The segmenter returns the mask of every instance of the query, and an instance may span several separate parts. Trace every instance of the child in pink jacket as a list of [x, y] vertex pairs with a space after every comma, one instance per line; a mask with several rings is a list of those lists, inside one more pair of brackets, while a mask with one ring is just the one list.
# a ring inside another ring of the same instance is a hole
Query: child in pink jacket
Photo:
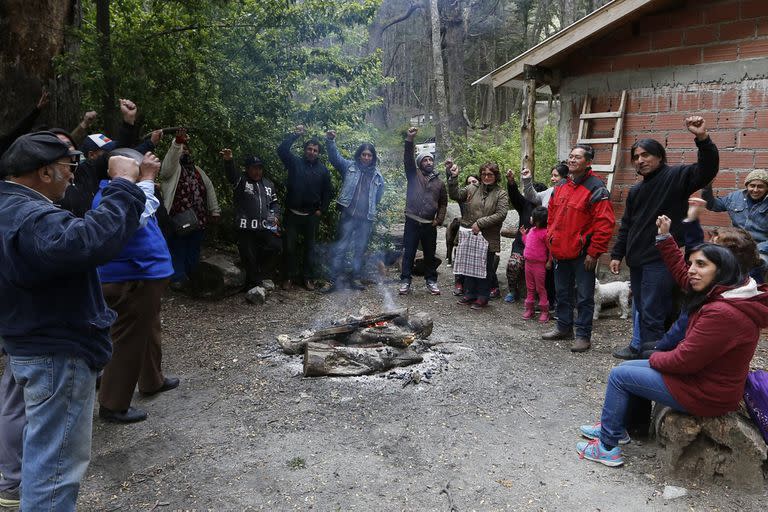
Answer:
[[547, 233], [547, 209], [543, 207], [538, 207], [533, 210], [531, 220], [532, 227], [527, 230], [521, 228], [522, 239], [525, 246], [523, 254], [525, 262], [525, 276], [527, 291], [523, 319], [532, 319], [534, 314], [535, 297], [538, 293], [540, 310], [539, 322], [544, 323], [550, 321], [549, 306], [545, 283], [546, 268], [551, 265], [549, 250], [546, 243]]

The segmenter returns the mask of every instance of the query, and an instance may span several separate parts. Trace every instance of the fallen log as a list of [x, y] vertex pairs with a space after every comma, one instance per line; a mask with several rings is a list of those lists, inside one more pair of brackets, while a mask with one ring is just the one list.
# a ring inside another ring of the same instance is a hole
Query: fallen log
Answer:
[[303, 373], [305, 377], [324, 376], [359, 376], [388, 370], [395, 367], [406, 366], [422, 362], [423, 358], [410, 348], [397, 348], [389, 346], [366, 347], [356, 346], [332, 346], [322, 343], [311, 342], [306, 344]]

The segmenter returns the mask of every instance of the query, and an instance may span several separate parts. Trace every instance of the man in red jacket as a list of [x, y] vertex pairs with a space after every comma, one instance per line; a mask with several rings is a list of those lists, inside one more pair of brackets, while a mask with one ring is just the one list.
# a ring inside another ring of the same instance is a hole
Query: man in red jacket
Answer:
[[[546, 340], [557, 340], [575, 339], [571, 347], [571, 352], [585, 352], [591, 347], [591, 335], [594, 304], [595, 268], [600, 255], [606, 251], [615, 223], [615, 215], [609, 199], [609, 193], [604, 184], [590, 169], [595, 151], [588, 145], [578, 144], [572, 150], [568, 158], [569, 180], [556, 186], [548, 206], [548, 243], [555, 262], [554, 272], [557, 301], [557, 324], [555, 328], [541, 337]], [[577, 316], [574, 322], [573, 313], [573, 291], [574, 285], [577, 289], [576, 303]], [[574, 338], [574, 323], [577, 334]]]

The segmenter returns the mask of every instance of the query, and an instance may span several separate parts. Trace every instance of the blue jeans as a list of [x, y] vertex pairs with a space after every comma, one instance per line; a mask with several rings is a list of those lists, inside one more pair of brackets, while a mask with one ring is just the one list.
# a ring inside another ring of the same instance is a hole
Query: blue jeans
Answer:
[[557, 329], [562, 332], [569, 332], [574, 328], [573, 308], [573, 290], [575, 285], [577, 290], [576, 299], [577, 316], [575, 322], [575, 335], [579, 337], [590, 339], [591, 335], [594, 307], [595, 272], [585, 270], [584, 265], [585, 256], [581, 256], [575, 259], [555, 261], [554, 274], [557, 302]]
[[344, 214], [340, 220], [338, 228], [338, 239], [333, 250], [330, 272], [330, 279], [335, 282], [344, 268], [347, 255], [351, 250], [351, 279], [361, 279], [365, 252], [372, 232], [373, 222], [366, 219]]
[[26, 424], [25, 407], [22, 388], [16, 383], [9, 365], [10, 358], [7, 357], [4, 373], [0, 379], [0, 474], [0, 491], [12, 490], [20, 485], [21, 479], [23, 441], [23, 431]]
[[630, 268], [630, 281], [633, 301], [636, 305], [639, 323], [639, 341], [634, 335], [632, 341], [632, 348], [639, 352], [642, 343], [653, 342], [660, 339], [665, 334], [665, 318], [672, 308], [672, 294], [674, 283], [673, 279], [666, 266], [661, 260], [643, 265]]
[[10, 366], [16, 381], [23, 389], [27, 421], [24, 437], [22, 469], [21, 511], [75, 511], [80, 483], [84, 475], [90, 459], [96, 371], [90, 368], [82, 359], [65, 355], [24, 357], [11, 355]]
[[665, 384], [661, 373], [650, 367], [648, 360], [630, 360], [622, 363], [611, 370], [608, 380], [603, 408], [601, 416], [601, 431], [600, 438], [603, 444], [617, 447], [619, 440], [625, 436], [625, 420], [628, 410], [630, 395], [634, 395], [669, 406], [678, 411], [686, 412], [684, 408], [673, 398]]
[[174, 273], [170, 280], [173, 282], [177, 282], [188, 278], [199, 262], [200, 256], [200, 251], [204, 234], [204, 230], [199, 230], [184, 236], [171, 235], [167, 240], [169, 251], [171, 255]]
[[435, 259], [437, 232], [436, 227], [429, 223], [421, 223], [406, 216], [403, 237], [403, 244], [404, 242], [401, 277], [401, 280], [411, 281], [411, 274], [416, 252], [420, 242], [422, 247], [424, 257], [425, 275], [426, 282], [436, 282], [438, 277], [437, 268], [437, 263]]

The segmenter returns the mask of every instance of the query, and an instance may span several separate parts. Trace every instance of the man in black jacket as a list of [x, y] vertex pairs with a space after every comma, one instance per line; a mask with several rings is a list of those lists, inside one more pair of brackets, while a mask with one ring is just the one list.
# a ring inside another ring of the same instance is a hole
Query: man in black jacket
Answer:
[[239, 173], [235, 168], [231, 149], [225, 148], [220, 153], [224, 162], [224, 168], [227, 179], [234, 188], [233, 202], [235, 209], [234, 215], [235, 225], [238, 231], [238, 249], [241, 260], [246, 270], [246, 284], [248, 288], [263, 285], [263, 281], [272, 271], [281, 247], [278, 231], [277, 219], [279, 214], [279, 206], [274, 184], [264, 176], [263, 162], [256, 156], [248, 156], [244, 162], [245, 173]]
[[665, 149], [658, 141], [651, 139], [640, 139], [632, 146], [631, 153], [632, 162], [638, 174], [643, 177], [643, 181], [633, 186], [629, 192], [617, 239], [611, 254], [610, 271], [618, 275], [621, 259], [625, 258], [630, 270], [630, 277], [634, 308], [637, 314], [632, 316], [639, 322], [639, 336], [634, 336], [629, 345], [615, 350], [613, 356], [623, 359], [634, 359], [639, 357], [642, 343], [658, 341], [664, 334], [666, 317], [672, 309], [672, 294], [673, 280], [665, 266], [655, 245], [655, 239], [657, 231], [656, 220], [660, 215], [666, 215], [672, 219], [671, 231], [677, 240], [684, 240], [681, 223], [687, 212], [689, 196], [713, 180], [719, 170], [719, 157], [717, 148], [708, 135], [704, 119], [698, 115], [685, 118], [685, 126], [695, 137], [698, 154], [697, 164], [672, 166], [667, 165]]
[[[293, 134], [288, 135], [276, 150], [288, 173], [286, 206], [284, 217], [286, 262], [287, 266], [287, 277], [283, 284], [283, 289], [290, 289], [292, 280], [302, 283], [307, 290], [314, 290], [314, 280], [316, 276], [314, 257], [315, 240], [321, 216], [328, 209], [333, 193], [329, 171], [318, 159], [321, 149], [319, 141], [313, 138], [304, 143], [302, 158], [291, 153], [291, 147], [296, 140], [305, 133], [304, 125], [297, 125]], [[304, 240], [303, 256], [303, 269], [299, 271], [298, 239], [300, 235]]]

